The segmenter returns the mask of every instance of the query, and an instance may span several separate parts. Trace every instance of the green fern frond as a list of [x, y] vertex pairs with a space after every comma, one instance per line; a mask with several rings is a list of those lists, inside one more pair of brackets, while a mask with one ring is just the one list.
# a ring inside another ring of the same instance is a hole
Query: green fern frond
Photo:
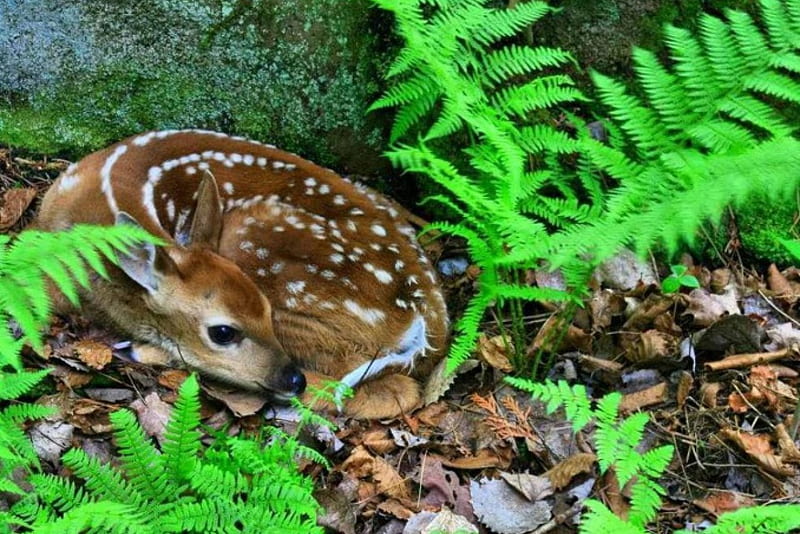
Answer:
[[168, 479], [174, 481], [187, 481], [195, 467], [200, 446], [201, 433], [197, 429], [200, 423], [199, 385], [196, 377], [193, 373], [181, 385], [173, 411], [165, 429], [164, 437], [162, 462]]
[[127, 504], [107, 501], [86, 504], [68, 511], [59, 519], [37, 526], [36, 532], [44, 534], [80, 534], [86, 532], [117, 534], [143, 534], [164, 532], [147, 522], [135, 508]]
[[146, 500], [137, 488], [124, 479], [121, 472], [95, 458], [89, 456], [81, 449], [71, 449], [64, 454], [61, 461], [79, 477], [84, 480], [86, 486], [98, 499], [115, 502], [126, 502], [132, 505], [137, 506]]
[[159, 453], [139, 425], [134, 414], [130, 410], [122, 409], [111, 414], [110, 418], [115, 430], [115, 438], [118, 445], [123, 465], [129, 481], [146, 499], [158, 502], [163, 502], [168, 499], [174, 488], [169, 483], [164, 466], [164, 459]]
[[[794, 504], [775, 505], [744, 508], [721, 515], [716, 524], [705, 531], [709, 534], [726, 534], [732, 532], [739, 534], [779, 534], [796, 531], [800, 526], [800, 505]], [[688, 534], [688, 531], [679, 531], [684, 534]]]
[[49, 373], [50, 369], [35, 371], [22, 371], [9, 373], [7, 372], [0, 372], [0, 399], [5, 400], [16, 399], [27, 392], [43, 380]]
[[77, 286], [87, 287], [90, 279], [86, 264], [101, 275], [106, 275], [101, 257], [113, 263], [116, 259], [116, 253], [125, 251], [133, 244], [139, 242], [161, 243], [142, 229], [128, 226], [106, 227], [76, 226], [68, 231], [56, 233], [29, 231], [23, 232], [12, 242], [5, 236], [0, 242], [0, 310], [18, 322], [26, 340], [39, 350], [41, 343], [38, 333], [49, 316], [50, 304], [44, 281], [44, 275], [50, 278], [54, 283], [73, 303], [77, 303]]
[[580, 534], [643, 534], [642, 529], [635, 526], [628, 522], [618, 517], [604, 505], [600, 502], [589, 498], [585, 503], [587, 512], [582, 515], [579, 530]]

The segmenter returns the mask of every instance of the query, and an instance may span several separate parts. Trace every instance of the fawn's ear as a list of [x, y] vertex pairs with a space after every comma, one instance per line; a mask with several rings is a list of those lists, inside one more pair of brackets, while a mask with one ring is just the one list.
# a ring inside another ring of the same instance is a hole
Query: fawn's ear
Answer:
[[184, 246], [195, 245], [204, 245], [216, 252], [219, 246], [223, 220], [223, 215], [216, 178], [206, 169], [199, 184], [197, 200], [193, 218], [187, 239], [179, 244]]
[[[119, 266], [127, 276], [152, 294], [158, 290], [160, 280], [167, 274], [177, 272], [177, 266], [165, 251], [151, 243], [137, 243], [129, 248], [127, 252], [118, 256]], [[138, 221], [126, 212], [119, 212], [116, 216], [116, 224], [134, 226], [142, 228]]]

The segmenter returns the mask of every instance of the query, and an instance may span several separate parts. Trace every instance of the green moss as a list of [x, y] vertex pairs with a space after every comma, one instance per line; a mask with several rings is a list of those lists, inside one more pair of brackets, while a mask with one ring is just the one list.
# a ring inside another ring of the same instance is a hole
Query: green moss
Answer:
[[751, 198], [747, 203], [736, 210], [736, 220], [743, 251], [748, 256], [754, 260], [763, 263], [770, 263], [774, 262], [780, 265], [794, 264], [793, 258], [780, 243], [780, 239], [797, 239], [800, 235], [796, 226], [798, 214], [798, 203], [784, 202], [777, 202], [766, 195]]
[[82, 1], [82, 15], [96, 42], [93, 46], [103, 62], [70, 63], [60, 79], [15, 99], [15, 104], [0, 104], [0, 142], [36, 151], [77, 156], [124, 137], [148, 129], [198, 127], [222, 130], [270, 142], [326, 165], [373, 169], [384, 144], [382, 125], [366, 117], [366, 109], [378, 92], [379, 65], [386, 61], [372, 28], [375, 15], [366, 0], [343, 3], [333, 0], [274, 2], [253, 0], [234, 2], [191, 2], [187, 0], [160, 0], [139, 12], [116, 2]]

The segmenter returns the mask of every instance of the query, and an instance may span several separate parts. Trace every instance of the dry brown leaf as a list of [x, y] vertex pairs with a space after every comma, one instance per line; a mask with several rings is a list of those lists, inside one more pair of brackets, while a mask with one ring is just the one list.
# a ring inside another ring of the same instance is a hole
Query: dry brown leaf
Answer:
[[796, 469], [786, 464], [780, 455], [772, 454], [751, 454], [750, 457], [766, 472], [779, 477], [793, 476], [798, 473]]
[[513, 487], [530, 501], [536, 501], [547, 497], [553, 494], [553, 485], [550, 479], [545, 476], [539, 476], [526, 473], [516, 473], [500, 472], [500, 477]]
[[402, 501], [410, 499], [411, 493], [406, 481], [400, 475], [397, 470], [382, 458], [371, 455], [364, 446], [360, 445], [354, 449], [350, 456], [341, 464], [341, 469], [356, 478], [371, 478], [377, 485], [378, 492]]
[[717, 300], [713, 298], [711, 294], [703, 288], [694, 289], [687, 295], [683, 296], [687, 304], [686, 309], [682, 315], [687, 315], [692, 316], [694, 325], [704, 327], [708, 327], [716, 321], [727, 312], [725, 306]]
[[747, 399], [743, 395], [738, 392], [732, 392], [728, 397], [728, 408], [732, 410], [735, 413], [746, 413], [750, 408], [750, 404], [748, 404]]
[[513, 353], [513, 345], [511, 345], [511, 340], [506, 339], [502, 336], [496, 336], [489, 338], [485, 335], [481, 334], [478, 340], [479, 353], [482, 360], [492, 367], [504, 372], [510, 372], [513, 368], [509, 359], [509, 353]]
[[683, 336], [683, 330], [676, 324], [672, 313], [668, 311], [654, 318], [653, 323], [654, 328], [659, 331], [668, 334], [679, 337]]
[[497, 448], [497, 450], [482, 449], [473, 456], [464, 456], [457, 458], [450, 459], [439, 455], [430, 455], [431, 457], [439, 460], [444, 466], [452, 468], [468, 470], [494, 468], [505, 469], [509, 466], [514, 455], [514, 453], [510, 446], [506, 448]]
[[741, 508], [755, 505], [755, 501], [750, 497], [741, 493], [725, 491], [715, 491], [705, 498], [693, 500], [693, 504], [701, 509], [713, 514], [718, 515], [723, 513], [737, 510]]
[[778, 269], [774, 263], [769, 266], [767, 273], [767, 281], [768, 287], [772, 290], [776, 297], [786, 302], [791, 303], [795, 302], [797, 298], [792, 286], [783, 274]]
[[624, 497], [614, 470], [610, 469], [603, 474], [598, 483], [599, 493], [603, 496], [604, 500], [608, 506], [618, 517], [627, 518], [628, 511], [630, 507], [629, 502]]
[[622, 330], [631, 330], [638, 331], [643, 330], [652, 325], [655, 318], [663, 314], [674, 306], [676, 297], [672, 295], [659, 295], [654, 293], [650, 295], [636, 307], [623, 326]]
[[722, 387], [722, 384], [717, 382], [706, 382], [700, 386], [700, 398], [703, 405], [709, 408], [714, 408], [718, 405], [717, 396]]
[[731, 281], [731, 269], [723, 268], [712, 270], [711, 277], [710, 286], [713, 293], [722, 293]]
[[678, 348], [679, 341], [677, 337], [652, 329], [640, 333], [626, 334], [622, 336], [621, 344], [625, 351], [625, 357], [633, 363], [657, 362], [667, 360], [673, 360]]
[[238, 417], [244, 417], [255, 414], [264, 407], [268, 400], [265, 396], [263, 396], [238, 390], [231, 390], [225, 389], [221, 386], [209, 384], [203, 384], [202, 389], [210, 396], [222, 402]]
[[417, 513], [411, 510], [398, 500], [390, 498], [378, 505], [377, 509], [401, 520], [407, 520]]
[[609, 289], [603, 289], [594, 293], [589, 303], [589, 308], [591, 313], [592, 327], [593, 331], [601, 331], [612, 324], [613, 317], [620, 315], [623, 311], [625, 307], [625, 302], [622, 296], [616, 291]]
[[789, 434], [784, 424], [781, 423], [775, 426], [774, 434], [783, 460], [789, 463], [800, 463], [800, 451], [794, 441]]
[[387, 430], [382, 428], [365, 432], [362, 436], [362, 444], [375, 454], [384, 455], [397, 449], [395, 442], [388, 434]]
[[188, 371], [177, 369], [166, 369], [160, 373], [157, 380], [159, 384], [172, 390], [177, 391], [189, 375]]
[[624, 395], [619, 407], [620, 411], [625, 413], [629, 413], [645, 407], [664, 402], [668, 399], [668, 387], [666, 381], [633, 393]]
[[679, 408], [683, 407], [688, 397], [694, 382], [692, 374], [687, 371], [682, 371], [679, 376], [676, 394], [676, 402]]
[[736, 445], [744, 452], [750, 455], [765, 454], [769, 454], [773, 453], [773, 449], [770, 443], [770, 436], [763, 434], [759, 434], [755, 435], [730, 428], [724, 428], [720, 430], [720, 435], [724, 438], [732, 442]]
[[92, 374], [76, 371], [62, 365], [55, 365], [50, 375], [51, 376], [58, 379], [60, 388], [75, 389], [86, 385], [91, 382], [93, 378]]
[[159, 443], [163, 443], [166, 426], [172, 411], [172, 406], [162, 401], [156, 392], [151, 392], [143, 399], [137, 399], [129, 405], [137, 414], [139, 423], [147, 434], [157, 439]]
[[446, 509], [442, 509], [430, 523], [420, 531], [420, 534], [478, 534], [478, 529], [466, 518], [461, 515], [458, 515]]
[[5, 231], [12, 227], [21, 217], [32, 201], [36, 196], [36, 189], [30, 188], [17, 188], [13, 189], [9, 189], [4, 192], [0, 201], [0, 231]]
[[590, 472], [597, 458], [593, 453], [577, 453], [563, 460], [544, 473], [543, 476], [548, 478], [552, 483], [556, 490], [560, 490], [569, 485], [574, 477], [582, 473]]
[[107, 364], [111, 362], [113, 357], [112, 350], [109, 346], [99, 342], [91, 340], [82, 340], [77, 342], [73, 345], [73, 349], [78, 358], [84, 363], [93, 368], [99, 370], [103, 369]]

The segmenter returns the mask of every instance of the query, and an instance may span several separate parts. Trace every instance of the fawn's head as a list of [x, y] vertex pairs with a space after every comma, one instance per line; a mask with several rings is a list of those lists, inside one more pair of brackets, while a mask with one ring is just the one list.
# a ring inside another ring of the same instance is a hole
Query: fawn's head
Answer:
[[[120, 268], [143, 289], [143, 301], [154, 324], [147, 325], [152, 341], [170, 354], [168, 361], [151, 363], [184, 365], [219, 380], [252, 390], [270, 392], [278, 398], [285, 398], [301, 393], [305, 387], [305, 379], [298, 367], [287, 356], [274, 334], [270, 303], [251, 279], [234, 263], [216, 253], [222, 224], [222, 214], [216, 182], [209, 173], [201, 181], [193, 220], [188, 235], [177, 236], [176, 245], [160, 248], [147, 244], [138, 246], [120, 258]], [[121, 211], [117, 216], [117, 224], [139, 224], [129, 215]]]

